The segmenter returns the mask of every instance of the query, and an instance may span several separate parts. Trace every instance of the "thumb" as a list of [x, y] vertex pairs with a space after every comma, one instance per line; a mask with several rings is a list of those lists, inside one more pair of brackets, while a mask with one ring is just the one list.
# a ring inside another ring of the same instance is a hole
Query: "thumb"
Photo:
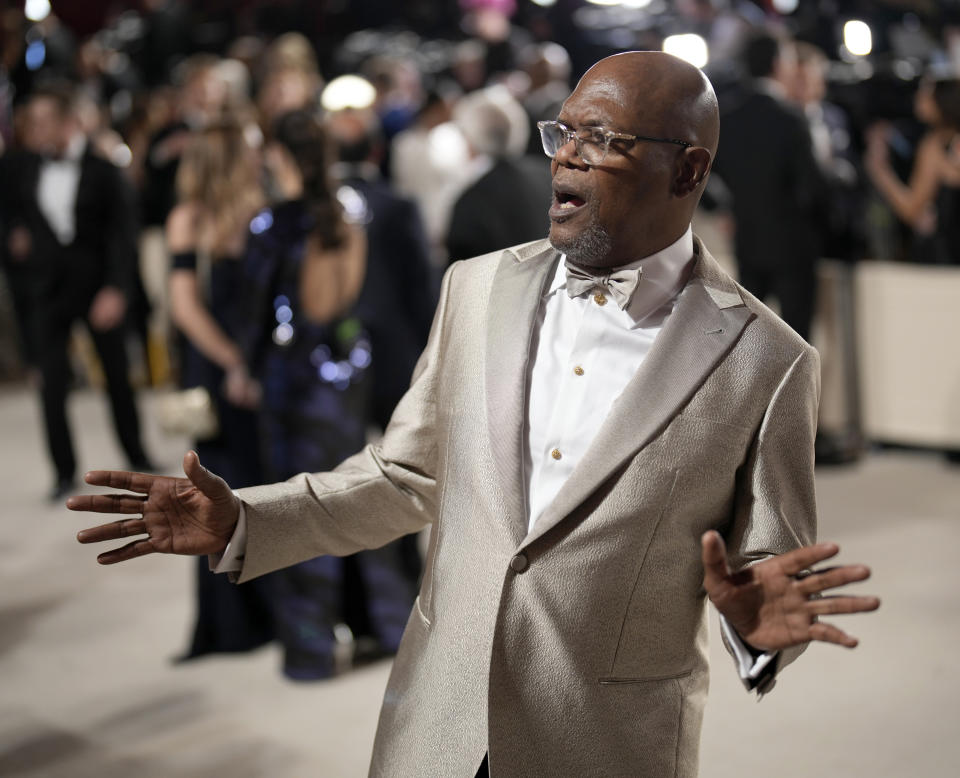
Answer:
[[704, 587], [708, 592], [727, 582], [732, 573], [727, 562], [725, 543], [719, 533], [714, 530], [710, 530], [702, 535], [701, 539], [702, 553], [702, 561], [704, 569]]
[[197, 453], [191, 449], [184, 457], [183, 462], [184, 473], [191, 482], [199, 491], [212, 500], [221, 500], [231, 495], [230, 489], [224, 480], [201, 465]]

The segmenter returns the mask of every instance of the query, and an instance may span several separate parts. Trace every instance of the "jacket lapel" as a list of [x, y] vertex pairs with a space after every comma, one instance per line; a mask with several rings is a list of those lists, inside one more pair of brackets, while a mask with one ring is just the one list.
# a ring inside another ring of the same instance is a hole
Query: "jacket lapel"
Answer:
[[531, 355], [532, 339], [537, 330], [536, 321], [544, 289], [554, 271], [559, 254], [544, 239], [504, 252], [494, 277], [489, 305], [485, 365], [485, 390], [488, 433], [492, 451], [518, 544], [526, 533], [526, 490], [524, 480], [524, 463], [528, 361]]
[[525, 547], [571, 513], [620, 467], [665, 428], [729, 351], [754, 315], [745, 305], [736, 285], [696, 239], [695, 252], [698, 256], [691, 278], [678, 300], [675, 308], [642, 365], [615, 403], [595, 439], [558, 494], [523, 541]]

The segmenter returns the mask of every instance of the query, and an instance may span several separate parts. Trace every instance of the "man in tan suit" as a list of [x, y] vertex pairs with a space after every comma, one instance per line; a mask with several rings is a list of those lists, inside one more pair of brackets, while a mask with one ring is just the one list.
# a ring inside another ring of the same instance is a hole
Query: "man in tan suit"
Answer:
[[817, 355], [808, 345], [722, 271], [689, 229], [717, 144], [718, 122], [714, 92], [700, 71], [666, 54], [629, 53], [602, 60], [585, 75], [555, 121], [541, 124], [545, 152], [551, 156], [554, 188], [549, 239], [452, 265], [446, 276], [429, 343], [383, 439], [329, 473], [300, 475], [288, 482], [232, 492], [190, 453], [184, 458], [186, 480], [117, 472], [90, 472], [86, 481], [136, 493], [71, 498], [70, 509], [140, 515], [80, 532], [82, 543], [147, 534], [98, 558], [108, 564], [155, 552], [222, 555], [218, 569], [233, 571], [241, 581], [319, 554], [348, 554], [432, 524], [425, 576], [385, 693], [370, 775], [406, 778], [588, 776], [694, 776], [707, 680], [705, 597], [709, 596], [723, 616], [724, 633], [747, 685], [767, 692], [777, 671], [813, 639], [854, 647], [856, 640], [816, 616], [875, 609], [876, 597], [818, 597], [821, 592], [870, 575], [862, 564], [805, 572], [839, 550], [832, 544], [809, 545], [814, 535], [813, 443], [818, 389]]

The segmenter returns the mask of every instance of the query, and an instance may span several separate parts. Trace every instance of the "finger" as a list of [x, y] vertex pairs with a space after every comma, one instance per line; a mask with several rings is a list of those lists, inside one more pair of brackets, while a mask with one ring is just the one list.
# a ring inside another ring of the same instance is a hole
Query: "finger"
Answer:
[[702, 561], [704, 569], [704, 585], [708, 590], [728, 581], [731, 574], [726, 555], [725, 543], [718, 532], [711, 530], [702, 535], [701, 539], [702, 553]]
[[145, 533], [145, 522], [141, 519], [128, 519], [113, 522], [82, 530], [77, 535], [77, 541], [85, 544], [117, 539]]
[[66, 502], [66, 506], [69, 510], [78, 511], [87, 511], [105, 513], [138, 514], [142, 513], [146, 497], [126, 494], [107, 494], [105, 495], [92, 495], [72, 496]]
[[785, 573], [789, 575], [795, 575], [820, 562], [835, 556], [839, 551], [839, 546], [834, 543], [818, 543], [789, 551], [777, 557], [780, 562]]
[[816, 616], [834, 614], [846, 614], [876, 610], [880, 604], [879, 598], [871, 596], [830, 596], [812, 600], [807, 607], [808, 612]]
[[847, 584], [868, 579], [871, 572], [868, 566], [862, 565], [848, 565], [829, 568], [822, 571], [813, 571], [798, 582], [797, 587], [801, 592], [809, 595]]
[[810, 640], [833, 643], [850, 648], [857, 647], [858, 640], [832, 625], [820, 622], [810, 625], [809, 632]]
[[153, 553], [154, 549], [149, 539], [142, 539], [130, 543], [123, 547], [100, 554], [97, 558], [98, 563], [105, 565], [113, 564], [125, 561], [148, 554]]
[[212, 499], [222, 498], [229, 488], [224, 480], [201, 465], [197, 453], [190, 450], [184, 457], [183, 464], [184, 472], [190, 481], [206, 496]]
[[137, 473], [125, 471], [90, 471], [84, 475], [85, 482], [92, 485], [122, 489], [147, 494], [150, 488], [156, 477], [148, 474]]

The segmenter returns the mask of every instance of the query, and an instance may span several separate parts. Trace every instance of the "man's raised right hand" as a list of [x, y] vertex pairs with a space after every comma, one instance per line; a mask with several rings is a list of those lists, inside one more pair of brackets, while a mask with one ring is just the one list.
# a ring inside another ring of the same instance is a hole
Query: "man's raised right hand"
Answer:
[[223, 551], [232, 535], [239, 517], [239, 501], [224, 480], [202, 466], [195, 452], [191, 451], [184, 456], [183, 467], [187, 478], [179, 478], [121, 471], [93, 471], [86, 474], [85, 481], [90, 484], [126, 490], [135, 494], [118, 493], [70, 497], [65, 504], [69, 510], [132, 515], [126, 518], [80, 531], [76, 537], [83, 544], [141, 536], [126, 545], [100, 554], [97, 561], [102, 564], [113, 564], [151, 553], [171, 553], [189, 555], [215, 554]]

